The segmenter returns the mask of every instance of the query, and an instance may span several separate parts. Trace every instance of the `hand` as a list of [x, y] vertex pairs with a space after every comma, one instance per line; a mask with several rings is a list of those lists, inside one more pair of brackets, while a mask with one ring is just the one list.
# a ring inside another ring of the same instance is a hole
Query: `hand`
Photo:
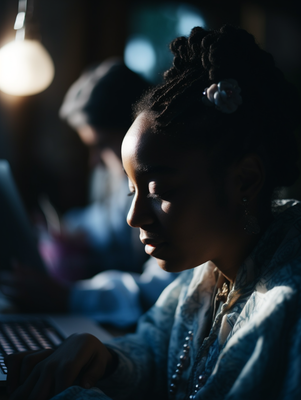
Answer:
[[19, 264], [15, 264], [10, 271], [0, 271], [0, 290], [23, 312], [67, 312], [67, 306], [69, 290], [68, 287], [39, 271], [35, 269], [25, 266], [20, 266]]
[[113, 356], [107, 348], [95, 336], [88, 334], [74, 334], [67, 339], [55, 350], [44, 350], [36, 352], [30, 352], [20, 353], [8, 356], [6, 360], [8, 371], [7, 385], [11, 400], [18, 400], [33, 399], [46, 400], [61, 392], [75, 383], [86, 388], [93, 387], [100, 378], [111, 373], [113, 368], [115, 368]]

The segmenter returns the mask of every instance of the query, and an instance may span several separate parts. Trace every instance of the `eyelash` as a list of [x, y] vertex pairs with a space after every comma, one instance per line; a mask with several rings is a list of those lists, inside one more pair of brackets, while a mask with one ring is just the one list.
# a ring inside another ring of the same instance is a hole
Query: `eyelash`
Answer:
[[[147, 196], [147, 198], [155, 199], [159, 200], [157, 199], [161, 199], [161, 196], [158, 194], [153, 193], [149, 193]], [[126, 195], [130, 197], [135, 195], [135, 191], [131, 192], [130, 192]]]
[[149, 193], [147, 196], [147, 198], [158, 200], [162, 199], [162, 197], [158, 194], [153, 193]]

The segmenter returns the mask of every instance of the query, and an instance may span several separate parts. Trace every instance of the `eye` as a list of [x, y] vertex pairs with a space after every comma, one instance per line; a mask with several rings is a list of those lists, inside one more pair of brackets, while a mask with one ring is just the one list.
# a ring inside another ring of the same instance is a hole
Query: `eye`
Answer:
[[147, 196], [147, 198], [155, 199], [160, 200], [162, 199], [161, 195], [154, 193], [149, 193]]
[[149, 192], [147, 196], [147, 198], [158, 200], [162, 200], [162, 198], [166, 192], [166, 188], [164, 185], [160, 184], [159, 184], [155, 181], [151, 181], [148, 186]]
[[135, 195], [135, 188], [133, 184], [129, 178], [128, 181], [128, 187], [130, 192], [126, 195], [130, 197]]

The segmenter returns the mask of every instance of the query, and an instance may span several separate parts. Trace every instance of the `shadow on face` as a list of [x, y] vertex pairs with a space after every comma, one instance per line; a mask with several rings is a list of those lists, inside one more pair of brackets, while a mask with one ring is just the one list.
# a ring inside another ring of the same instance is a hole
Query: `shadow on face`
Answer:
[[170, 271], [179, 271], [191, 268], [210, 260], [218, 262], [228, 250], [241, 227], [237, 212], [236, 199], [231, 171], [225, 175], [225, 180], [221, 183], [226, 185], [225, 191], [226, 203], [221, 205], [217, 195], [220, 190], [209, 172], [210, 163], [205, 153], [199, 148], [189, 148], [181, 149], [179, 145], [174, 146], [170, 137], [152, 132], [150, 120], [144, 114], [140, 114], [125, 137], [122, 146], [122, 155], [123, 165], [129, 179], [129, 188], [133, 198], [132, 205], [128, 215], [128, 222], [131, 226], [140, 228], [140, 239], [145, 245], [145, 251], [156, 258], [163, 269]]

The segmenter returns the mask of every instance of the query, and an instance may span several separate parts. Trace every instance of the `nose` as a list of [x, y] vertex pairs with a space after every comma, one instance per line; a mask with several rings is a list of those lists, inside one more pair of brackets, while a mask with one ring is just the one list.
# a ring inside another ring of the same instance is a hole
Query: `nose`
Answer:
[[143, 197], [136, 193], [134, 197], [129, 211], [127, 217], [127, 222], [131, 227], [136, 228], [140, 228], [146, 225], [148, 225], [152, 224], [154, 220], [153, 213], [147, 198], [143, 198]]

